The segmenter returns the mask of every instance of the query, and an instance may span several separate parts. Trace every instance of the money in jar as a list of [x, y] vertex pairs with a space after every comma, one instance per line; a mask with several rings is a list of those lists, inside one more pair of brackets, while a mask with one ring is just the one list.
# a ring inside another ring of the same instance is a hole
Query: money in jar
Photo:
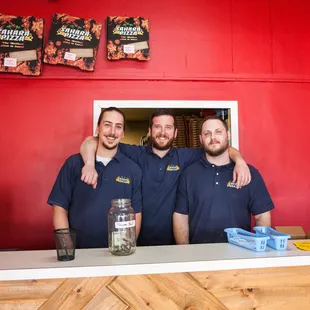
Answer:
[[109, 249], [112, 254], [121, 256], [125, 255], [129, 255], [135, 252], [136, 248], [136, 233], [135, 212], [131, 206], [131, 199], [126, 199], [121, 198], [117, 199], [113, 199], [111, 202], [111, 207], [108, 214], [109, 245]]

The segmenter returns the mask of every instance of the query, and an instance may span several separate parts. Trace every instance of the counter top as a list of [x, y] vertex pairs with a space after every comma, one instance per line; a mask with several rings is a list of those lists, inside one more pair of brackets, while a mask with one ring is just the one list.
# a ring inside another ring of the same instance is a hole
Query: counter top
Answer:
[[129, 256], [118, 257], [111, 254], [108, 249], [82, 249], [76, 250], [75, 260], [67, 262], [63, 262], [57, 261], [56, 250], [36, 251], [28, 251], [0, 252], [0, 281], [7, 280], [20, 280], [89, 277], [166, 273], [190, 272], [257, 268], [276, 267], [299, 266], [310, 265], [310, 252], [300, 251], [293, 244], [289, 239], [287, 251], [276, 251], [268, 247], [265, 252], [256, 252], [225, 243], [217, 244], [207, 244], [168, 246], [145, 247], [138, 247], [135, 253]]

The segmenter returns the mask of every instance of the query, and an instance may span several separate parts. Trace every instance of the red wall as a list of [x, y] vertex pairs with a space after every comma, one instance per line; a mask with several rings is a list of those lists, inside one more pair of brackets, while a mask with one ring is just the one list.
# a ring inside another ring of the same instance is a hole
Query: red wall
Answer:
[[42, 77], [34, 78], [4, 74], [0, 75], [0, 100], [1, 104], [0, 125], [1, 132], [0, 149], [1, 163], [0, 186], [0, 248], [40, 249], [53, 247], [51, 208], [45, 203], [59, 169], [67, 156], [77, 152], [84, 137], [92, 134], [92, 108], [94, 99], [186, 99], [239, 100], [240, 149], [247, 161], [257, 167], [263, 175], [276, 206], [273, 216], [273, 225], [302, 225], [306, 230], [310, 229], [309, 200], [309, 172], [308, 155], [309, 151], [310, 79], [310, 64], [308, 57], [310, 50], [308, 14], [310, 10], [310, 2], [305, 0], [219, 0], [113, 1], [95, 0], [79, 4], [76, 0], [32, 1], [26, 2], [20, 0], [7, 2], [1, 13], [21, 15], [37, 15], [45, 18], [48, 31], [52, 12], [63, 12], [78, 16], [102, 19], [109, 15], [139, 15], [151, 18], [151, 61], [144, 63], [130, 61], [108, 62], [105, 55], [105, 30], [101, 41], [96, 71], [92, 73], [85, 73], [76, 69], [45, 65]]

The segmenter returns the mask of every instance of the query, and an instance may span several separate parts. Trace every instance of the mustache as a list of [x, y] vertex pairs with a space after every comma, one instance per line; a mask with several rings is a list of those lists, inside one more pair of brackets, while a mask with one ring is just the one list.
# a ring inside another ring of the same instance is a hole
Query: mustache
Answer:
[[104, 135], [105, 137], [110, 138], [117, 138], [117, 136], [112, 134], [108, 134], [110, 135]]
[[169, 139], [169, 137], [167, 135], [163, 134], [159, 134], [155, 137], [158, 138], [164, 138]]
[[220, 143], [217, 139], [214, 139], [210, 141], [209, 145]]

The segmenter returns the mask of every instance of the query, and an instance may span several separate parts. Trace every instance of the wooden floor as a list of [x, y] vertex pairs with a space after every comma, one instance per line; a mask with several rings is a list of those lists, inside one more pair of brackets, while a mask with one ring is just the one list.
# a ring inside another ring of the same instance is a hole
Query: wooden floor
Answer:
[[108, 277], [65, 279], [20, 281], [0, 281], [0, 310], [46, 309], [57, 310], [63, 309], [68, 310], [85, 309], [89, 310], [102, 309], [111, 309], [115, 310], [128, 309], [157, 309], [161, 310], [170, 309], [218, 309], [241, 310], [245, 309], [306, 310], [310, 310], [310, 267], [292, 267], [206, 272], [169, 274]]

